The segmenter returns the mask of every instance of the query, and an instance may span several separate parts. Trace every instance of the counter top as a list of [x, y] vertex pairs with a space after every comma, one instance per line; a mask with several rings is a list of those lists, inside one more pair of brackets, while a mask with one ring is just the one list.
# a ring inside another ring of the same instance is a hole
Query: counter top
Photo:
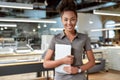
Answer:
[[30, 64], [42, 63], [42, 61], [31, 61], [29, 62], [22, 62], [10, 63], [4, 64], [0, 64], [0, 67], [11, 66], [20, 65], [24, 65], [27, 64], [25, 65]]
[[34, 51], [27, 53], [16, 53], [14, 52], [12, 53], [0, 54], [0, 57], [5, 57], [18, 56], [28, 56], [37, 55], [41, 55], [45, 52], [42, 50], [34, 50]]
[[93, 49], [93, 51], [99, 51], [109, 49], [120, 49], [120, 46], [103, 46], [105, 47], [101, 47]]

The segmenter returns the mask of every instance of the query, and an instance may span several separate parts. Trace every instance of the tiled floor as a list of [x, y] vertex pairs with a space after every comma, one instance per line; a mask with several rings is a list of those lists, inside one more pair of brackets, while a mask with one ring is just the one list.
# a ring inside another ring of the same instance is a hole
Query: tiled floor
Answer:
[[[109, 70], [109, 72], [102, 71], [97, 73], [89, 74], [89, 80], [120, 80], [120, 71]], [[0, 76], [0, 80], [38, 80], [40, 79], [35, 79], [36, 77], [36, 73], [29, 73], [25, 74], [16, 75], [6, 76]], [[41, 80], [43, 80], [42, 78]]]

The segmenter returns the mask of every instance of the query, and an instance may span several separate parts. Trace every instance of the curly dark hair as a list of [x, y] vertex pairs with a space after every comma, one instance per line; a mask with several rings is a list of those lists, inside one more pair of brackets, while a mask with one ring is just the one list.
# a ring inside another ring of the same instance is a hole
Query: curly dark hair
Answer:
[[58, 6], [57, 9], [59, 11], [60, 15], [62, 15], [64, 11], [73, 11], [77, 17], [77, 13], [76, 10], [77, 8], [75, 3], [74, 0], [61, 0], [61, 1]]

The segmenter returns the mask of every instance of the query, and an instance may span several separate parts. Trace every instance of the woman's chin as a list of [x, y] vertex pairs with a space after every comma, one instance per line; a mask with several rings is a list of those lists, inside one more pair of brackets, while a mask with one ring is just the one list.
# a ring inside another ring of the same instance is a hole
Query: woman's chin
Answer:
[[68, 32], [72, 32], [74, 30], [69, 30], [71, 29], [67, 30]]
[[66, 30], [70, 31], [74, 31], [73, 30], [72, 28], [70, 28]]

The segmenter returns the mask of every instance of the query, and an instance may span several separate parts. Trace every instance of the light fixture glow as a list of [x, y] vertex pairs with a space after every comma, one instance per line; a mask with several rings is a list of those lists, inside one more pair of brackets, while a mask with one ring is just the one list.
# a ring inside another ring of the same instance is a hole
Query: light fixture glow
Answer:
[[6, 29], [7, 29], [7, 27], [3, 28]]
[[120, 12], [111, 11], [99, 10], [93, 10], [93, 14], [103, 15], [114, 16], [120, 16]]
[[33, 29], [33, 32], [37, 31], [35, 30], [37, 29]]
[[0, 30], [4, 30], [3, 26], [2, 28], [1, 26]]
[[61, 31], [65, 28], [50, 28], [51, 31]]
[[49, 5], [48, 4], [46, 0], [44, 2], [45, 6]]
[[48, 19], [33, 19], [21, 18], [4, 18], [0, 17], [0, 21], [5, 22], [26, 22], [39, 23], [58, 23], [54, 20]]
[[40, 29], [41, 28], [40, 23], [37, 27]]
[[102, 31], [113, 30], [119, 30], [120, 28], [105, 28], [101, 29], [95, 29], [91, 30], [91, 32]]
[[89, 7], [78, 10], [76, 11], [80, 12], [83, 11], [81, 12], [85, 11], [88, 11], [97, 9], [107, 7], [113, 6], [117, 4], [116, 2], [106, 2], [108, 3], [98, 5], [96, 6]]
[[47, 27], [47, 24], [42, 25], [45, 27]]
[[89, 24], [93, 24], [93, 21], [89, 21]]
[[17, 27], [17, 24], [9, 23], [0, 23], [0, 26], [3, 27]]
[[33, 5], [31, 4], [25, 4], [21, 3], [9, 2], [0, 2], [0, 7], [11, 8], [26, 9], [33, 9]]
[[107, 26], [120, 26], [120, 23], [116, 23], [114, 24], [107, 24]]

